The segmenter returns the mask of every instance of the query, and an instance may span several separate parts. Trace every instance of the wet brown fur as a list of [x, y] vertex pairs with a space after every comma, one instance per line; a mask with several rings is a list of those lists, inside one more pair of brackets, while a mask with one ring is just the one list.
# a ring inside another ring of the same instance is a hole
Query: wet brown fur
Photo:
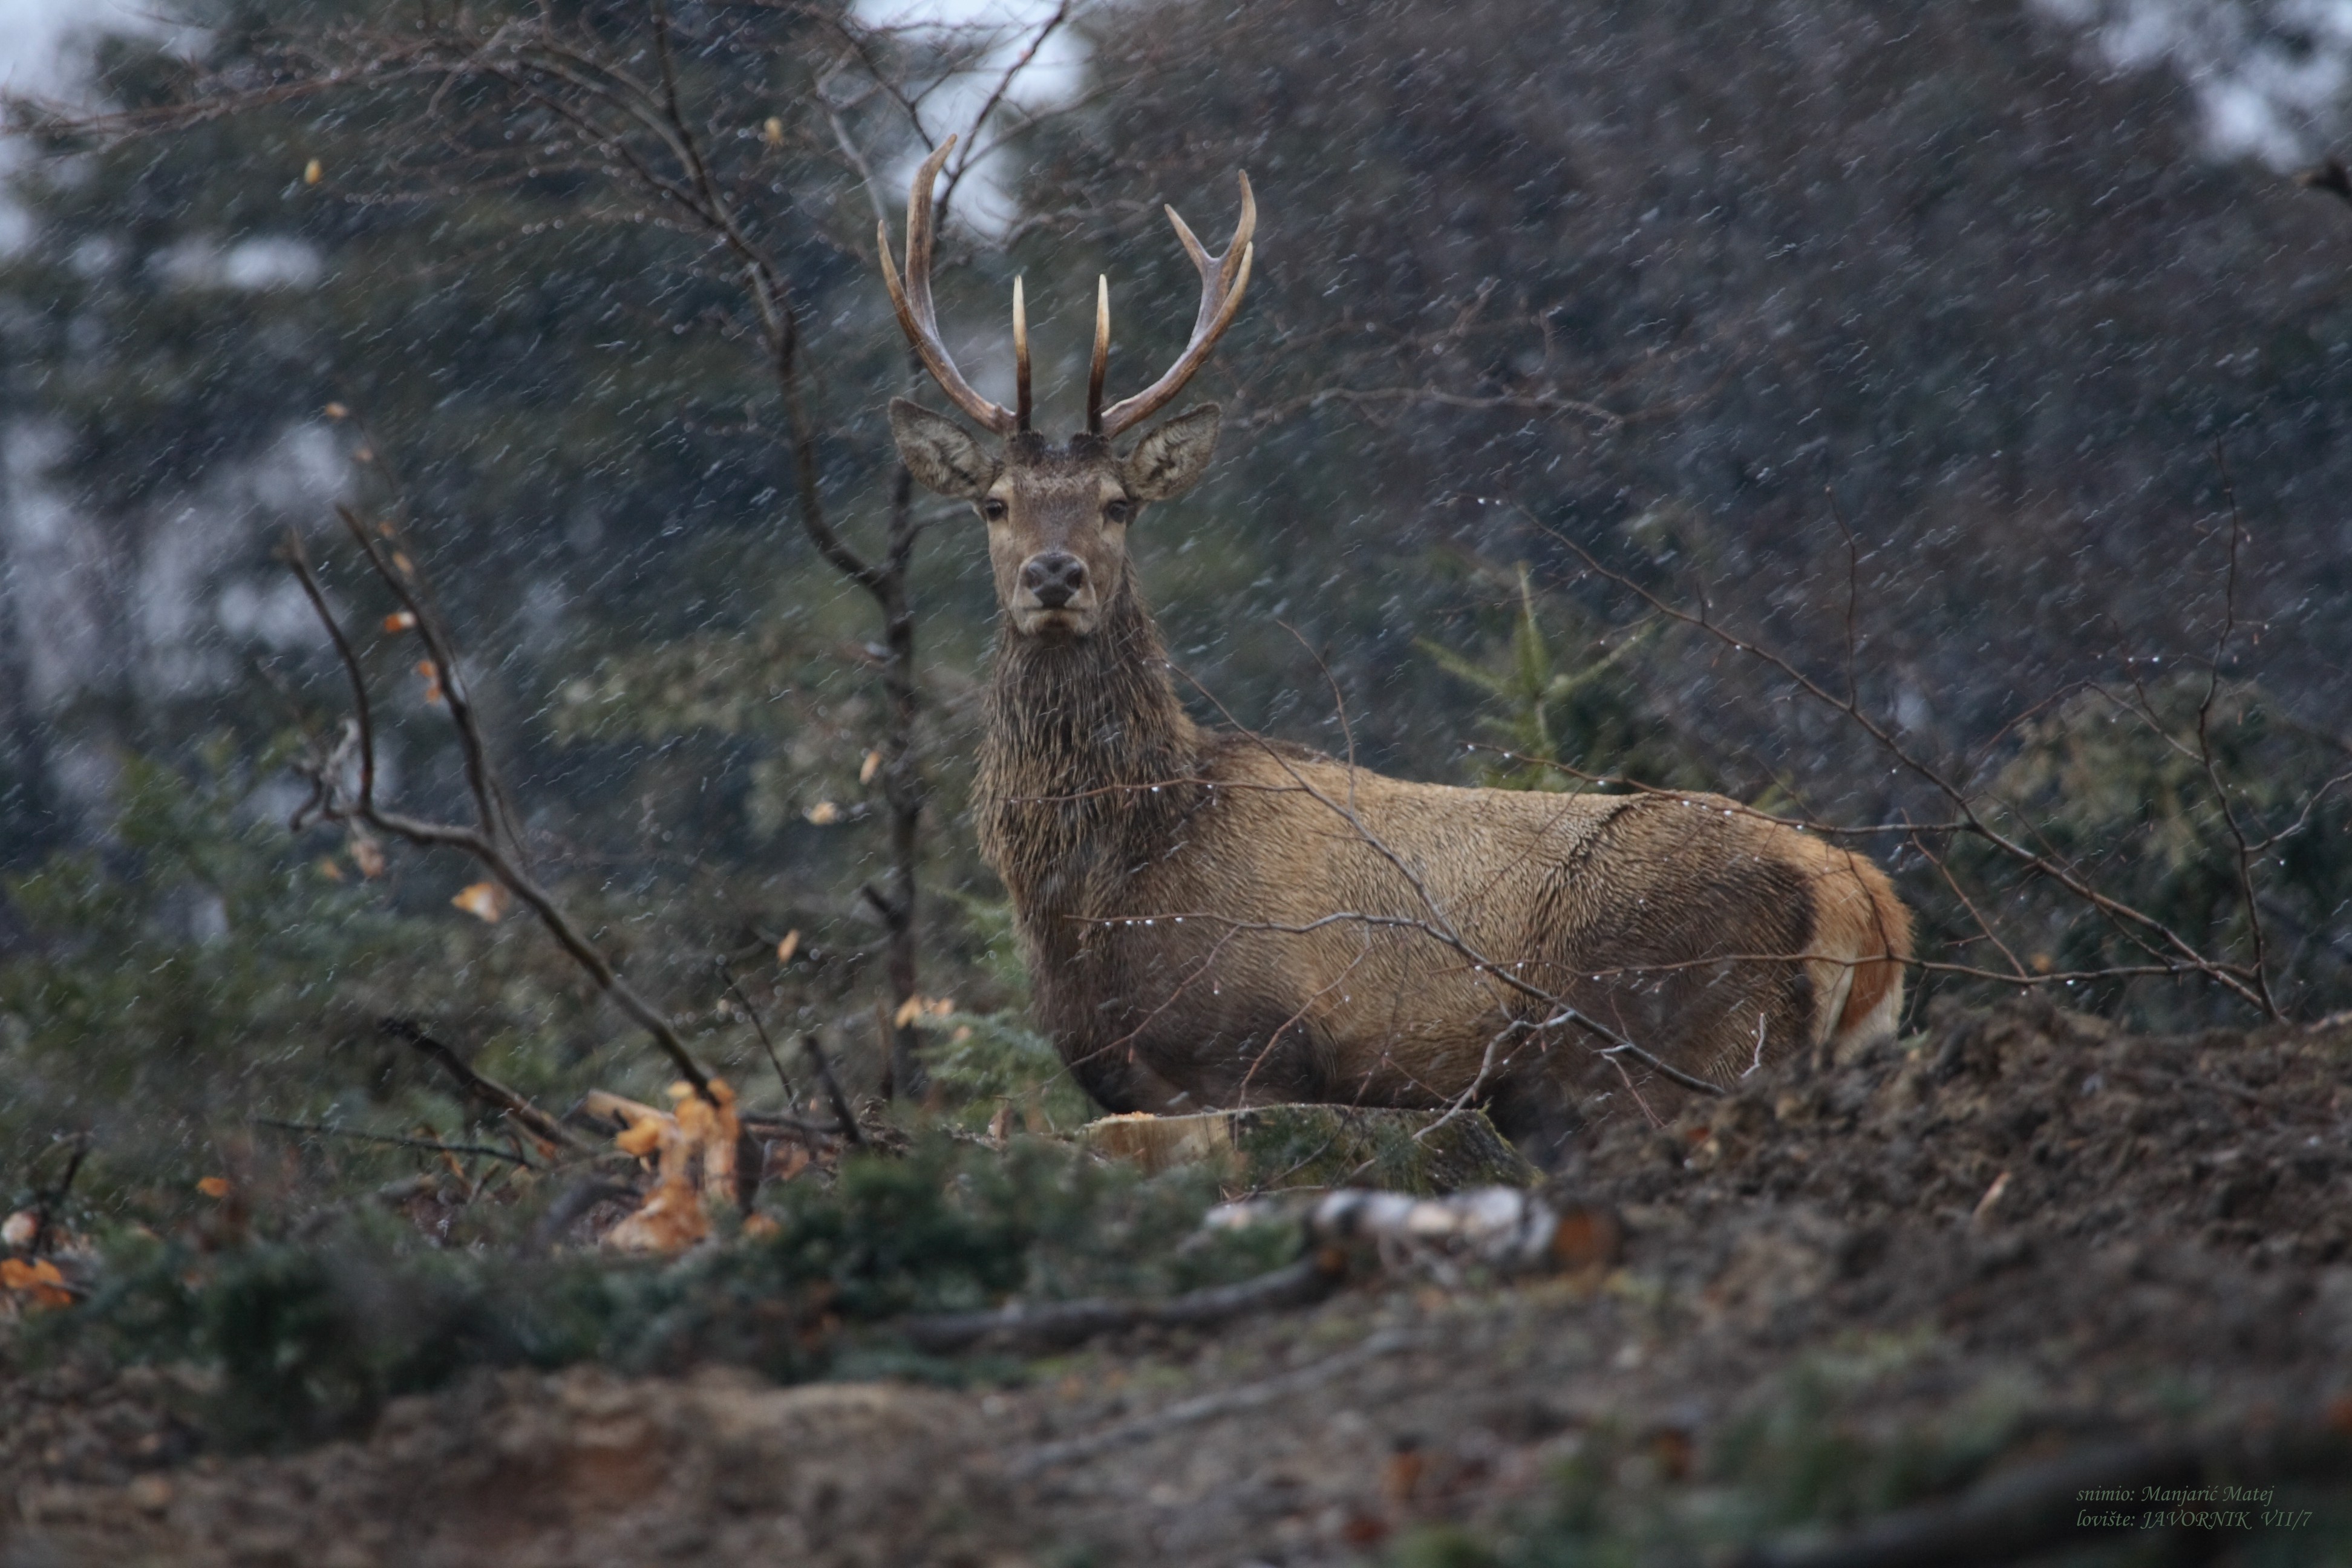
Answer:
[[[1195, 724], [1178, 700], [1159, 634], [1128, 569], [1124, 528], [1085, 526], [1118, 461], [1103, 447], [1057, 452], [1028, 438], [990, 480], [1019, 504], [990, 533], [1007, 614], [1000, 627], [975, 804], [982, 850], [1010, 889], [1042, 1024], [1087, 1089], [1108, 1109], [1167, 1112], [1289, 1099], [1433, 1107], [1464, 1093], [1496, 1045], [1489, 1086], [1499, 1116], [1528, 1128], [1559, 1122], [1586, 1094], [1624, 1087], [1589, 1034], [1568, 1026], [1535, 1029], [1548, 1010], [1432, 934], [1443, 923], [1473, 950], [1686, 1070], [1722, 1081], [1803, 1048], [1842, 1049], [1892, 1030], [1910, 937], [1908, 915], [1874, 864], [1717, 796], [1561, 795], [1457, 788], [1391, 779], [1303, 749]], [[1100, 602], [1086, 635], [1024, 634], [1015, 617], [1019, 562], [1044, 547], [1083, 551]]]
[[[893, 408], [902, 450], [926, 484], [982, 506], [1003, 608], [974, 805], [982, 852], [1010, 890], [1041, 1023], [1087, 1091], [1109, 1110], [1168, 1112], [1294, 1099], [1411, 1107], [1448, 1104], [1478, 1081], [1506, 1128], [1533, 1133], [1570, 1125], [1583, 1099], [1627, 1085], [1588, 1031], [1544, 1022], [1550, 1009], [1481, 965], [1499, 965], [1681, 1068], [1722, 1082], [1800, 1050], [1844, 1049], [1893, 1030], [1910, 942], [1909, 916], [1874, 864], [1716, 795], [1566, 795], [1457, 788], [1391, 779], [1291, 745], [1195, 724], [1178, 699], [1158, 629], [1138, 593], [1125, 544], [1139, 505], [1181, 492], [1204, 467], [1216, 433], [1213, 407], [1162, 425], [1124, 459], [1093, 437], [1057, 448], [1024, 431], [994, 458], [950, 423], [904, 404]], [[1073, 553], [1086, 563], [1084, 593], [1066, 608], [1046, 607], [1024, 585], [1027, 563]], [[1652, 1104], [1674, 1092], [1635, 1063], [1623, 1063]]]

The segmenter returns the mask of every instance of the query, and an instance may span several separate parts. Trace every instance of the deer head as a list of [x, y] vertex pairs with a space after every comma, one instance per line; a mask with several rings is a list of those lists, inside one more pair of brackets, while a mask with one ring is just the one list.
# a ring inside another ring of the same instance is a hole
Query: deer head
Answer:
[[940, 340], [930, 289], [932, 186], [955, 142], [951, 136], [925, 162], [909, 192], [905, 280], [894, 263], [887, 225], [878, 226], [883, 271], [901, 327], [942, 391], [968, 416], [1002, 439], [994, 453], [953, 421], [903, 398], [892, 401], [889, 416], [898, 448], [915, 479], [937, 493], [971, 500], [986, 524], [999, 602], [1012, 628], [1024, 637], [1063, 638], [1088, 636], [1099, 626], [1104, 609], [1128, 589], [1127, 531], [1145, 505], [1182, 495], [1202, 478], [1213, 453], [1221, 418], [1216, 404], [1205, 404], [1163, 423], [1121, 456], [1113, 443], [1174, 399], [1207, 358], [1237, 313], [1250, 274], [1255, 212], [1247, 176], [1241, 175], [1242, 213], [1225, 254], [1212, 258], [1171, 206], [1167, 216], [1202, 278], [1202, 295], [1189, 344], [1167, 372], [1142, 391], [1105, 408], [1103, 399], [1110, 332], [1107, 279], [1098, 284], [1086, 428], [1057, 447], [1032, 429], [1031, 363], [1021, 281], [1013, 289], [1017, 407], [1010, 410], [979, 395], [961, 375]]

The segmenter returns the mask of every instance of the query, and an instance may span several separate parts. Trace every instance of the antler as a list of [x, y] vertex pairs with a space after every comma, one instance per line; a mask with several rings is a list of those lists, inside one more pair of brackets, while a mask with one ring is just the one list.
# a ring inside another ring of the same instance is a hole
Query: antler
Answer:
[[930, 154], [915, 177], [908, 197], [907, 260], [904, 285], [894, 263], [887, 222], [877, 222], [877, 240], [885, 279], [902, 328], [917, 353], [948, 397], [969, 416], [992, 431], [1007, 436], [1028, 429], [1031, 403], [1025, 325], [1017, 280], [1015, 300], [1016, 361], [1018, 414], [980, 395], [961, 374], [940, 340], [930, 288], [932, 195], [934, 182], [957, 142], [951, 134]]
[[1096, 340], [1089, 380], [1087, 430], [1109, 439], [1150, 417], [1176, 396], [1201, 366], [1234, 319], [1247, 285], [1254, 252], [1252, 242], [1257, 214], [1246, 173], [1240, 174], [1242, 211], [1234, 234], [1223, 257], [1211, 257], [1171, 205], [1165, 209], [1179, 238], [1202, 279], [1202, 295], [1190, 342], [1169, 370], [1144, 390], [1105, 409], [1100, 405], [1109, 343], [1109, 319], [1107, 279], [1098, 279]]

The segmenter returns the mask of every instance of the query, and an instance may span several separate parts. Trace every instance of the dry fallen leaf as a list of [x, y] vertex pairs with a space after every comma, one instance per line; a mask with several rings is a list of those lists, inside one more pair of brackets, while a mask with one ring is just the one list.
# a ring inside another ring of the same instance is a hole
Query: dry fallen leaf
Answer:
[[1402, 1507], [1410, 1501], [1425, 1471], [1426, 1457], [1418, 1441], [1409, 1436], [1396, 1439], [1389, 1458], [1383, 1467], [1380, 1485], [1384, 1498], [1393, 1507]]
[[39, 1217], [30, 1210], [18, 1210], [9, 1215], [5, 1222], [0, 1222], [0, 1244], [17, 1250], [29, 1248], [39, 1229]]
[[1565, 1270], [1577, 1271], [1604, 1268], [1613, 1264], [1622, 1253], [1622, 1228], [1610, 1210], [1580, 1205], [1568, 1209], [1559, 1215], [1549, 1249], [1554, 1261]]
[[[394, 551], [391, 557], [394, 563], [404, 576], [415, 576], [414, 563], [402, 552]], [[355, 456], [363, 461], [372, 460], [373, 454], [370, 449], [362, 447]]]
[[30, 1295], [37, 1306], [64, 1306], [71, 1303], [72, 1296], [57, 1267], [47, 1259], [26, 1260], [0, 1258], [0, 1287]]
[[226, 1177], [214, 1175], [201, 1179], [196, 1184], [197, 1191], [205, 1196], [215, 1199], [226, 1198], [231, 1190], [231, 1184]]
[[822, 826], [832, 825], [839, 820], [841, 816], [840, 808], [831, 800], [818, 801], [804, 812], [805, 820], [813, 825]]
[[416, 617], [413, 612], [404, 609], [386, 615], [383, 622], [383, 630], [389, 633], [404, 632], [414, 628], [417, 624]]
[[952, 997], [935, 998], [928, 1004], [927, 1009], [933, 1016], [945, 1017], [950, 1016], [955, 1010], [955, 1003]]
[[909, 995], [901, 1004], [893, 1017], [894, 1027], [907, 1027], [924, 1009], [924, 1001], [919, 995]]
[[771, 116], [763, 123], [763, 138], [767, 145], [773, 147], [782, 145], [784, 133], [784, 125], [781, 118]]
[[438, 705], [443, 700], [443, 691], [436, 667], [431, 659], [419, 660], [414, 668], [415, 672], [425, 679], [426, 686], [423, 700], [429, 705]]
[[708, 1205], [734, 1203], [737, 1190], [733, 1160], [740, 1132], [732, 1089], [721, 1080], [712, 1079], [708, 1100], [684, 1082], [671, 1084], [670, 1094], [678, 1103], [675, 1116], [599, 1091], [590, 1097], [591, 1114], [615, 1114], [629, 1124], [614, 1142], [624, 1151], [638, 1157], [655, 1153], [658, 1159], [656, 1188], [644, 1204], [604, 1236], [604, 1246], [615, 1250], [676, 1253], [703, 1239], [709, 1233]]
[[877, 750], [869, 750], [863, 762], [858, 774], [860, 785], [870, 784], [881, 763], [883, 754]]
[[323, 167], [320, 160], [315, 157], [309, 160], [305, 164], [302, 176], [305, 184], [314, 186], [321, 182], [323, 175]]
[[328, 879], [337, 882], [344, 880], [343, 873], [331, 856], [323, 858], [318, 864], [319, 872]]
[[387, 864], [386, 858], [380, 844], [371, 837], [356, 831], [352, 835], [348, 848], [351, 858], [364, 878], [373, 879], [384, 875]]
[[511, 898], [502, 885], [490, 880], [469, 885], [452, 898], [451, 904], [488, 923], [497, 923], [508, 910]]
[[779, 963], [789, 963], [797, 951], [801, 942], [801, 934], [796, 929], [787, 932], [778, 944], [776, 950], [776, 957]]
[[349, 408], [339, 401], [331, 401], [325, 405], [323, 412], [331, 420], [340, 421], [349, 416]]

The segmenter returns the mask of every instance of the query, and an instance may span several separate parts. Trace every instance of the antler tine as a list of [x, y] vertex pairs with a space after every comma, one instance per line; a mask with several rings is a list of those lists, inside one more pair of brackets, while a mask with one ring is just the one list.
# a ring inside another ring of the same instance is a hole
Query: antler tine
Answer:
[[1107, 276], [1098, 275], [1097, 302], [1094, 349], [1090, 366], [1087, 408], [1087, 430], [1093, 435], [1102, 435], [1102, 402], [1110, 342], [1110, 321]]
[[1222, 258], [1212, 258], [1171, 205], [1163, 207], [1179, 238], [1203, 280], [1203, 296], [1193, 330], [1196, 333], [1210, 321], [1221, 305], [1240, 258], [1252, 243], [1256, 219], [1253, 190], [1244, 171], [1239, 176], [1242, 197], [1242, 211], [1234, 237]]
[[[1107, 437], [1115, 437], [1151, 416], [1175, 397], [1201, 366], [1233, 321], [1244, 294], [1252, 264], [1256, 211], [1247, 175], [1241, 174], [1242, 212], [1233, 237], [1223, 257], [1211, 257], [1171, 206], [1166, 210], [1178, 237], [1202, 279], [1202, 296], [1189, 344], [1172, 366], [1149, 387], [1101, 412], [1098, 429]], [[1107, 295], [1098, 296], [1097, 377], [1108, 354]], [[1090, 428], [1097, 427], [1090, 398]]]
[[[907, 267], [903, 285], [894, 260], [887, 222], [877, 222], [877, 239], [884, 277], [903, 331], [950, 400], [978, 423], [1000, 434], [1008, 435], [1027, 427], [1027, 419], [980, 395], [961, 374], [940, 338], [930, 288], [933, 184], [958, 140], [951, 134], [925, 160], [910, 188], [908, 210]], [[1023, 415], [1026, 415], [1026, 374], [1022, 379]]]
[[1024, 431], [1031, 429], [1032, 413], [1031, 358], [1022, 277], [1016, 275], [1013, 284], [1013, 315], [1016, 375], [1016, 415], [1018, 429]]

